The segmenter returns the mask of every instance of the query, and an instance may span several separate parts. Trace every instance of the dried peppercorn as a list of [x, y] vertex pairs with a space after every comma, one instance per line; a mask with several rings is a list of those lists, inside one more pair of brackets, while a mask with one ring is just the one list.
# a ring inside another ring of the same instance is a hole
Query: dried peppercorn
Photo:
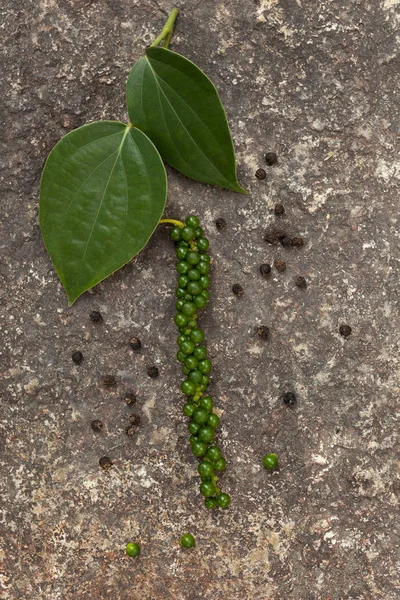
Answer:
[[111, 387], [116, 386], [117, 382], [115, 376], [113, 375], [107, 375], [103, 380], [103, 384], [108, 387]]
[[262, 276], [266, 277], [267, 276], [271, 273], [271, 265], [266, 263], [262, 263], [264, 264], [261, 264], [259, 269]]
[[94, 323], [99, 323], [103, 321], [103, 318], [100, 312], [95, 310], [89, 314], [89, 316], [90, 320]]
[[126, 393], [124, 397], [125, 402], [127, 405], [128, 406], [132, 406], [136, 403], [137, 399], [135, 394], [133, 393]]
[[282, 272], [286, 270], [286, 266], [287, 266], [285, 261], [281, 259], [277, 259], [274, 261], [274, 265], [276, 269], [280, 272]]
[[276, 216], [281, 216], [284, 214], [285, 210], [285, 209], [283, 205], [284, 204], [278, 203], [274, 205], [274, 211]]
[[132, 350], [136, 351], [140, 350], [142, 346], [141, 341], [141, 340], [136, 337], [134, 337], [129, 340], [129, 344]]
[[256, 178], [260, 180], [264, 180], [266, 177], [266, 172], [265, 170], [260, 168], [255, 173]]
[[113, 464], [111, 460], [108, 456], [103, 456], [105, 457], [100, 458], [99, 463], [100, 467], [104, 470], [109, 470]]
[[76, 364], [80, 364], [82, 363], [84, 359], [83, 354], [79, 351], [74, 351], [71, 357], [74, 363]]
[[285, 392], [282, 397], [283, 403], [290, 406], [294, 406], [297, 402], [297, 398], [295, 393], [293, 392]]
[[244, 294], [244, 290], [242, 286], [239, 284], [234, 284], [232, 287], [232, 291], [235, 295], [240, 296], [241, 296]]
[[101, 420], [96, 420], [98, 419], [91, 421], [91, 428], [96, 432], [100, 432], [103, 428], [103, 424]]
[[304, 245], [304, 238], [302, 237], [293, 237], [291, 240], [291, 245], [296, 247], [300, 247]]
[[350, 336], [352, 332], [352, 328], [348, 325], [344, 324], [342, 324], [339, 329], [339, 331], [340, 335], [346, 338]]
[[260, 338], [265, 340], [266, 339], [269, 337], [269, 329], [267, 326], [263, 326], [261, 325], [257, 327], [256, 330], [257, 333]]
[[307, 287], [307, 283], [306, 279], [302, 276], [298, 276], [297, 278], [296, 276], [295, 282], [296, 286], [300, 288], [305, 288]]
[[147, 373], [149, 377], [154, 378], [158, 377], [159, 373], [159, 369], [155, 366], [151, 366], [147, 369]]
[[267, 165], [271, 166], [277, 163], [278, 159], [277, 154], [274, 152], [267, 152], [265, 156], [265, 160], [267, 164]]
[[224, 230], [227, 226], [227, 224], [224, 218], [221, 217], [216, 219], [215, 224], [218, 231], [220, 231]]

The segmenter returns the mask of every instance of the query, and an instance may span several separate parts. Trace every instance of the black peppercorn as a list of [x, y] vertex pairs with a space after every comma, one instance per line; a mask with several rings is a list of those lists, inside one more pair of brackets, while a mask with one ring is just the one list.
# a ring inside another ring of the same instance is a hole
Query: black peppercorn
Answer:
[[72, 359], [74, 363], [78, 364], [82, 363], [83, 359], [84, 359], [83, 354], [79, 351], [75, 351], [72, 355]]
[[140, 350], [142, 345], [140, 339], [134, 337], [129, 340], [129, 344], [132, 349], [136, 351]]
[[125, 402], [128, 406], [132, 406], [135, 404], [137, 399], [135, 394], [133, 393], [126, 393], [124, 397]]
[[298, 276], [295, 280], [295, 283], [297, 287], [301, 288], [305, 288], [307, 287], [307, 283], [306, 279], [302, 276]]
[[282, 272], [286, 270], [286, 263], [285, 261], [280, 259], [277, 259], [274, 261], [274, 265], [276, 269], [280, 272]]
[[346, 338], [350, 336], [352, 332], [352, 330], [350, 326], [345, 324], [342, 324], [339, 329], [339, 334]]
[[283, 205], [279, 203], [277, 204], [275, 204], [274, 211], [276, 216], [281, 216], [284, 214], [285, 210]]
[[284, 404], [291, 406], [295, 405], [297, 401], [297, 397], [296, 397], [295, 393], [291, 392], [287, 392], [283, 394], [282, 399]]
[[255, 174], [256, 178], [260, 180], [264, 180], [266, 177], [266, 171], [263, 169], [258, 169]]
[[128, 436], [132, 437], [136, 431], [136, 427], [130, 425], [125, 428], [125, 432]]
[[266, 263], [264, 263], [260, 265], [260, 271], [261, 275], [265, 277], [268, 276], [271, 272], [271, 265]]
[[149, 377], [154, 378], [158, 377], [159, 373], [159, 369], [155, 366], [152, 366], [147, 369], [147, 374], [148, 372]]
[[304, 245], [304, 238], [300, 237], [293, 237], [291, 240], [291, 245], [294, 246], [300, 247]]
[[227, 224], [224, 218], [220, 217], [221, 218], [216, 219], [215, 223], [216, 227], [217, 230], [220, 231], [224, 230], [227, 226]]
[[105, 456], [101, 458], [100, 457], [99, 463], [100, 467], [105, 470], [109, 470], [113, 464], [110, 458], [106, 456]]
[[278, 160], [277, 155], [276, 153], [272, 152], [268, 152], [265, 156], [265, 160], [267, 164], [267, 165], [271, 166], [277, 163]]
[[232, 286], [232, 290], [234, 294], [238, 296], [242, 296], [244, 293], [243, 287], [239, 284], [235, 284]]
[[140, 423], [140, 419], [139, 415], [133, 414], [128, 418], [131, 424], [131, 425], [138, 426]]
[[98, 311], [92, 311], [89, 316], [90, 320], [95, 323], [99, 323], [103, 321], [103, 318], [100, 312]]
[[103, 384], [108, 387], [111, 387], [116, 385], [117, 384], [115, 376], [111, 375], [107, 375], [103, 380]]
[[93, 430], [94, 431], [99, 432], [102, 430], [103, 426], [103, 425], [102, 421], [98, 420], [93, 420], [91, 423], [91, 427]]
[[269, 328], [265, 326], [258, 326], [256, 329], [256, 331], [258, 335], [260, 338], [265, 340], [266, 339], [269, 337]]
[[280, 239], [281, 246], [288, 247], [292, 245], [292, 239], [288, 236], [285, 235], [285, 236]]

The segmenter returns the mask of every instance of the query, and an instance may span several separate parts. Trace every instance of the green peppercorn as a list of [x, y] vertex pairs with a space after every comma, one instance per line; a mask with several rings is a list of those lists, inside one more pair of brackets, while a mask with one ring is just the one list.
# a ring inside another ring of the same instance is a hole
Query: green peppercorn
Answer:
[[191, 444], [191, 446], [192, 452], [194, 456], [199, 457], [203, 456], [206, 452], [207, 448], [207, 444], [201, 441], [197, 441]]
[[[196, 315], [193, 315], [193, 317], [190, 321], [189, 319], [187, 326], [189, 330], [194, 329], [195, 329], [197, 325], [196, 322], [195, 317], [196, 319]], [[189, 336], [190, 334], [190, 330], [188, 334]]]
[[176, 290], [176, 296], [179, 300], [180, 299], [184, 298], [185, 294], [186, 294], [185, 289], [178, 287]]
[[193, 266], [197, 265], [200, 261], [200, 257], [199, 253], [194, 251], [189, 251], [186, 256], [186, 260], [188, 264]]
[[194, 229], [198, 228], [200, 223], [199, 219], [197, 216], [193, 215], [189, 215], [186, 219], [185, 221], [185, 225]]
[[190, 372], [188, 376], [188, 379], [197, 385], [201, 383], [202, 378], [202, 374], [198, 371], [195, 369]]
[[208, 359], [203, 359], [205, 360], [200, 360], [198, 364], [198, 369], [201, 373], [206, 374], [207, 374], [211, 371], [212, 367], [211, 361]]
[[195, 539], [192, 534], [185, 534], [181, 537], [180, 542], [181, 547], [186, 548], [191, 548], [195, 547]]
[[214, 470], [212, 464], [208, 462], [204, 461], [203, 461], [199, 463], [198, 467], [198, 471], [201, 477], [212, 477]]
[[181, 239], [181, 230], [183, 230], [179, 227], [174, 227], [171, 229], [170, 236], [173, 241], [180, 241]]
[[219, 418], [215, 413], [211, 413], [208, 419], [207, 424], [208, 426], [213, 428], [215, 429], [219, 424]]
[[189, 227], [190, 226], [185, 226], [185, 227], [181, 229], [181, 239], [185, 241], [191, 241], [195, 236], [195, 228]]
[[[201, 274], [197, 268], [191, 268], [187, 273], [187, 278], [188, 276], [189, 280], [196, 281], [200, 280], [201, 276]], [[203, 288], [207, 286], [202, 286]]]
[[201, 343], [204, 339], [204, 332], [201, 330], [197, 328], [191, 331], [190, 338], [195, 344]]
[[218, 505], [215, 497], [207, 497], [209, 498], [205, 498], [205, 505], [207, 509], [214, 509]]
[[179, 274], [182, 275], [186, 275], [190, 269], [191, 268], [187, 261], [179, 261], [177, 264], [176, 268]]
[[186, 301], [187, 302], [184, 302], [181, 312], [185, 315], [189, 317], [190, 317], [195, 314], [196, 310], [196, 307], [194, 303]]
[[265, 455], [263, 459], [263, 463], [264, 467], [268, 470], [272, 470], [277, 468], [278, 464], [278, 458], [276, 454], [275, 453], [272, 453]]
[[207, 238], [203, 237], [202, 237], [197, 240], [197, 246], [199, 250], [199, 251], [204, 252], [208, 250], [209, 246], [209, 242]]
[[201, 408], [194, 410], [193, 416], [193, 420], [198, 423], [201, 424], [205, 424], [209, 419], [209, 412], [205, 409]]
[[205, 307], [207, 303], [207, 299], [205, 297], [201, 295], [196, 295], [193, 301], [196, 307], [196, 308], [201, 309]]
[[197, 281], [190, 281], [188, 284], [186, 289], [188, 293], [192, 295], [192, 296], [196, 296], [200, 294], [203, 288], [202, 288], [201, 284]]
[[211, 461], [215, 462], [219, 460], [222, 456], [221, 450], [217, 446], [213, 445], [208, 448], [206, 455]]
[[193, 352], [194, 356], [199, 360], [203, 360], [206, 359], [207, 355], [207, 351], [206, 347], [202, 346], [196, 346]]
[[[201, 275], [200, 279], [199, 277], [199, 282], [202, 286], [205, 289], [209, 287], [211, 283], [211, 281], [208, 275]], [[188, 273], [189, 278], [190, 278], [190, 274], [189, 276], [190, 270]]]
[[183, 414], [188, 417], [191, 417], [196, 409], [197, 408], [195, 404], [191, 403], [186, 403], [183, 408]]
[[202, 261], [196, 267], [202, 275], [206, 275], [208, 274], [210, 270], [210, 264]]
[[199, 438], [203, 441], [207, 443], [211, 443], [213, 441], [214, 437], [214, 429], [208, 426], [203, 426], [199, 431]]
[[208, 385], [210, 380], [210, 377], [207, 375], [203, 374], [202, 379], [202, 383], [205, 387], [205, 389]]
[[136, 543], [130, 542], [132, 543], [128, 543], [126, 547], [126, 554], [131, 557], [137, 557], [140, 553], [140, 546]]
[[216, 490], [214, 483], [210, 481], [204, 481], [200, 486], [200, 492], [203, 496], [208, 497], [212, 496], [215, 494]]
[[196, 386], [193, 382], [188, 379], [185, 379], [181, 384], [181, 388], [182, 392], [186, 395], [193, 395], [196, 391]]
[[187, 325], [188, 319], [183, 313], [180, 312], [175, 315], [174, 320], [175, 324], [179, 327], [182, 327]]
[[194, 343], [190, 340], [188, 340], [186, 341], [181, 343], [180, 347], [180, 351], [185, 355], [192, 355], [195, 349]]
[[182, 371], [184, 375], [188, 376], [190, 372], [190, 369], [188, 368], [184, 365], [182, 367]]
[[225, 509], [226, 507], [227, 509], [230, 504], [231, 500], [229, 495], [225, 493], [221, 493], [217, 495], [216, 499], [218, 506]]
[[186, 257], [188, 251], [187, 248], [182, 247], [178, 246], [176, 249], [176, 255], [179, 260], [184, 260]]
[[204, 231], [201, 227], [197, 227], [195, 231], [195, 236], [196, 238], [200, 238], [204, 236]]
[[185, 362], [185, 366], [191, 371], [196, 369], [198, 362], [198, 360], [192, 355], [190, 355], [186, 357]]
[[184, 362], [186, 357], [185, 356], [180, 350], [177, 353], [176, 357], [178, 361], [182, 363]]
[[[178, 286], [183, 289], [187, 286], [189, 282], [189, 278], [185, 275], [180, 275], [178, 279]], [[185, 294], [186, 296], [186, 292], [185, 290]]]
[[213, 399], [209, 396], [203, 396], [200, 400], [199, 404], [201, 408], [203, 408], [210, 412], [211, 412], [212, 409], [214, 405]]
[[221, 471], [225, 470], [226, 466], [226, 460], [222, 457], [220, 458], [214, 462], [214, 467], [216, 471]]
[[205, 297], [208, 302], [209, 299], [209, 294], [208, 290], [204, 289], [203, 290], [201, 293], [201, 295]]
[[[200, 430], [200, 425], [192, 421], [192, 422], [189, 423], [188, 428], [189, 433], [196, 435]], [[205, 441], [200, 439], [199, 437], [199, 441]]]

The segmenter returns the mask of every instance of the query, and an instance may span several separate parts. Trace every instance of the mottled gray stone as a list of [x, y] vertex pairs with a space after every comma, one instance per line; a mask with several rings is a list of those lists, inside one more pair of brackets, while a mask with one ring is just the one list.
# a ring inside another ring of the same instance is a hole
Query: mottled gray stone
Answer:
[[[201, 213], [213, 256], [211, 303], [201, 318], [215, 366], [211, 389], [222, 416], [219, 438], [230, 463], [222, 481], [233, 498], [230, 510], [207, 513], [198, 492], [196, 464], [189, 451], [179, 389], [180, 369], [175, 359], [174, 294], [174, 255], [166, 228], [160, 227], [144, 251], [129, 265], [85, 295], [70, 309], [42, 242], [37, 223], [38, 190], [42, 166], [52, 146], [70, 129], [97, 119], [126, 119], [124, 85], [130, 67], [160, 30], [173, 3], [165, 0], [15, 0], [3, 4], [2, 48], [5, 74], [1, 83], [2, 102], [0, 264], [1, 325], [0, 514], [0, 595], [6, 599], [63, 600], [99, 599], [184, 600], [395, 600], [399, 597], [397, 415], [399, 392], [399, 164], [398, 160], [399, 86], [398, 40], [399, 8], [398, 0], [267, 0], [235, 2], [184, 0], [172, 48], [197, 62], [217, 86], [229, 117], [238, 158], [240, 181], [250, 192], [243, 196], [190, 181], [169, 169], [168, 217], [184, 218], [189, 212]], [[276, 226], [307, 241], [303, 248], [284, 248], [263, 242], [266, 230]], [[287, 270], [262, 279], [258, 265], [280, 257], [287, 261]], [[279, 453], [280, 471], [271, 473], [262, 468], [262, 455], [270, 450]], [[197, 549], [183, 552], [177, 542], [186, 530], [196, 535]], [[142, 543], [142, 557], [132, 561], [123, 552], [128, 540]], [[124, 434], [132, 411], [141, 415], [141, 424], [133, 438]], [[298, 396], [297, 407], [283, 406], [280, 394], [294, 390]], [[126, 391], [137, 392], [138, 404], [129, 409], [122, 398]], [[258, 339], [254, 328], [261, 324], [271, 328], [268, 341]], [[277, 151], [279, 163], [268, 168], [263, 157], [267, 151]], [[132, 336], [141, 338], [144, 349], [135, 354], [128, 345]], [[99, 467], [99, 458], [109, 456], [114, 464], [107, 473]], [[91, 310], [100, 310], [105, 322], [96, 325], [89, 320]], [[339, 335], [340, 324], [350, 324], [353, 333], [347, 340]], [[308, 289], [298, 289], [293, 281], [299, 274], [307, 277]], [[70, 358], [75, 349], [83, 352], [84, 362], [77, 367]], [[103, 420], [104, 430], [96, 434], [89, 425], [94, 418]], [[119, 385], [108, 390], [101, 382], [111, 373]], [[278, 201], [286, 207], [284, 217], [275, 217], [273, 207]], [[213, 221], [224, 216], [228, 228], [218, 233]], [[156, 363], [161, 376], [151, 380], [145, 371]], [[240, 299], [230, 292], [236, 282], [246, 291]], [[260, 182], [254, 175], [257, 168], [266, 168], [267, 178]]]

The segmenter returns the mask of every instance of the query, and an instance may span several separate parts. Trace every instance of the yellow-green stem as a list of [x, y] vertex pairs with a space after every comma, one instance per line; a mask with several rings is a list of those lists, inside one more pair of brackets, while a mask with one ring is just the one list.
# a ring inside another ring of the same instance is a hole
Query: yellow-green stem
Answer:
[[168, 223], [178, 227], [182, 228], [185, 226], [183, 222], [177, 220], [171, 219], [161, 219], [159, 222], [159, 224], [166, 223]]
[[179, 13], [179, 8], [173, 8], [160, 34], [154, 41], [151, 45], [151, 47], [157, 46], [160, 42], [164, 40], [163, 48], [168, 48], [173, 32], [174, 24]]

